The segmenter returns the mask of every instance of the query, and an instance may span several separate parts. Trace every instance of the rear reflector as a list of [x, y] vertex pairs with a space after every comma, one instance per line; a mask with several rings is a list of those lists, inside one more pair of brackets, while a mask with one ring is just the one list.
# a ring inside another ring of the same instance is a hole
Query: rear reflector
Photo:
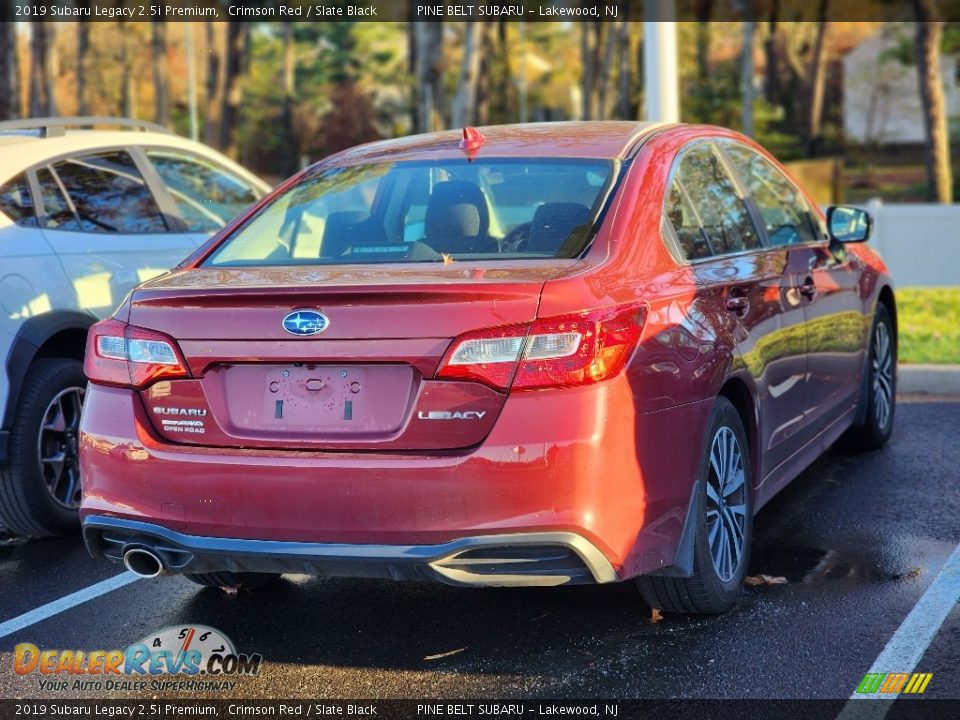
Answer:
[[507, 326], [466, 333], [453, 342], [437, 373], [438, 378], [474, 380], [499, 390], [529, 390], [590, 384], [613, 377], [623, 369], [636, 347], [645, 319], [646, 308], [637, 304], [578, 314], [539, 319], [530, 324]]
[[84, 366], [85, 373], [91, 382], [106, 385], [141, 388], [157, 380], [189, 376], [186, 365], [174, 340], [161, 333], [128, 325], [113, 319], [108, 319], [95, 324], [89, 331]]

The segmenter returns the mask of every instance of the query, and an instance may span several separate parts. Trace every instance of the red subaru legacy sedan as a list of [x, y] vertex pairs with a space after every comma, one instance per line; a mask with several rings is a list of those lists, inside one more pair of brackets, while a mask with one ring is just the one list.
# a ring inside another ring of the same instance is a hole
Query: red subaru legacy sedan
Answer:
[[605, 583], [635, 578], [648, 605], [674, 612], [722, 612], [736, 601], [748, 567], [754, 513], [839, 438], [861, 449], [879, 448], [890, 436], [895, 402], [896, 310], [891, 278], [879, 257], [864, 246], [871, 220], [862, 210], [834, 206], [824, 216], [770, 154], [746, 137], [717, 127], [591, 122], [504, 126], [425, 135], [361, 146], [330, 157], [299, 174], [232, 223], [178, 268], [135, 289], [114, 315], [90, 330], [85, 368], [90, 381], [82, 421], [83, 531], [90, 552], [144, 576], [180, 573], [203, 585], [258, 585], [282, 573], [434, 580], [471, 587]]

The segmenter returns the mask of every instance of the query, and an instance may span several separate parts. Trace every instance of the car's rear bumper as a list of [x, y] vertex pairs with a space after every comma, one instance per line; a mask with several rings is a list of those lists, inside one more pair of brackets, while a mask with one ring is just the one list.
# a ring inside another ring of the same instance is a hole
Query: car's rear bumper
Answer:
[[88, 516], [83, 523], [84, 540], [91, 555], [122, 564], [124, 553], [131, 549], [148, 549], [161, 559], [166, 573], [206, 573], [222, 571], [280, 573], [299, 573], [324, 576], [373, 577], [400, 580], [430, 579], [456, 585], [481, 586], [549, 586], [553, 585], [614, 582], [618, 577], [608, 559], [591, 543], [575, 533], [555, 532], [504, 534], [470, 537], [434, 545], [387, 545], [318, 543], [207, 537], [184, 534], [154, 524], [108, 517]]
[[[176, 539], [180, 547], [195, 556], [183, 571], [200, 572], [234, 568], [254, 569], [255, 548], [282, 548], [255, 566], [263, 571], [311, 572], [302, 554], [318, 573], [436, 578], [448, 559], [469, 547], [499, 548], [507, 535], [507, 559], [516, 541], [529, 550], [549, 538], [541, 558], [518, 558], [533, 566], [545, 558], [556, 565], [557, 575], [595, 582], [608, 576], [605, 565], [620, 579], [664, 569], [674, 562], [691, 495], [709, 404], [693, 403], [647, 414], [635, 411], [626, 379], [620, 378], [589, 387], [511, 395], [485, 442], [469, 451], [426, 454], [347, 453], [213, 448], [171, 444], [155, 436], [140, 399], [133, 391], [90, 385], [85, 400], [81, 442], [84, 495], [80, 513], [87, 532], [99, 543], [107, 530], [129, 537], [132, 523], [147, 523], [158, 540]], [[564, 547], [579, 572], [570, 574], [548, 548]], [[472, 560], [489, 566], [491, 558], [475, 554]], [[396, 548], [422, 548], [409, 554], [397, 554]], [[584, 559], [594, 556], [593, 549], [606, 561]], [[92, 552], [107, 554], [95, 543]]]

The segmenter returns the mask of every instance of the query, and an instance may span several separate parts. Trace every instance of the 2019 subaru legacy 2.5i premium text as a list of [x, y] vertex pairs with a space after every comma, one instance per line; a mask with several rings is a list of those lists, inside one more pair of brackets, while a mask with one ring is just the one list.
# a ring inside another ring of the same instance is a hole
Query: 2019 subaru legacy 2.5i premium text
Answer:
[[871, 225], [864, 211], [836, 206], [824, 216], [767, 152], [745, 137], [716, 127], [609, 122], [502, 126], [374, 143], [334, 155], [297, 175], [211, 240], [178, 268], [139, 287], [112, 317], [91, 328], [86, 359], [90, 384], [82, 423], [83, 529], [89, 551], [145, 575], [180, 572], [205, 585], [259, 584], [281, 573], [424, 579], [463, 585], [550, 585], [611, 582], [635, 577], [648, 604], [677, 612], [721, 612], [735, 603], [748, 565], [753, 514], [836, 440], [875, 449], [891, 434], [894, 405], [896, 314], [891, 279], [879, 257], [863, 245]]

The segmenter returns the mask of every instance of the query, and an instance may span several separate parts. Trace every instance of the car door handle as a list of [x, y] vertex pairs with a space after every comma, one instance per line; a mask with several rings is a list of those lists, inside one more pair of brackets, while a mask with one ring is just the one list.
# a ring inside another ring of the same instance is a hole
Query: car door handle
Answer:
[[811, 278], [807, 278], [798, 288], [800, 294], [811, 300], [815, 298], [818, 293], [818, 290], [816, 285]]

